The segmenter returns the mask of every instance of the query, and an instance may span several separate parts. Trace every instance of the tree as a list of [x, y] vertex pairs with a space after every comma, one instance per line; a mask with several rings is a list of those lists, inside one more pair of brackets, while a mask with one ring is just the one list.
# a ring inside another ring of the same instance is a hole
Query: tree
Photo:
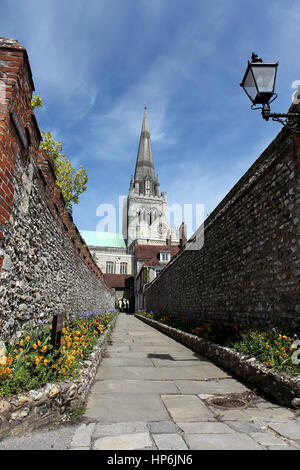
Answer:
[[[61, 188], [67, 210], [72, 212], [72, 203], [77, 204], [79, 203], [79, 195], [85, 191], [86, 191], [87, 187], [88, 176], [85, 170], [82, 166], [76, 171], [67, 157], [62, 152], [62, 145], [60, 141], [55, 141], [50, 132], [41, 131], [43, 139], [39, 147], [44, 150], [47, 154], [54, 170], [57, 180], [57, 185]], [[42, 99], [37, 95], [33, 97], [31, 104], [32, 110], [43, 105]]]

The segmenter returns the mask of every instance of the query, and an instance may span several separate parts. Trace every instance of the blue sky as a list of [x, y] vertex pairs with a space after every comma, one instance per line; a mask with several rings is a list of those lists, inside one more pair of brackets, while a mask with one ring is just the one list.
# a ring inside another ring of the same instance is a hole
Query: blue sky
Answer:
[[276, 91], [279, 96], [270, 109], [275, 112], [286, 112], [291, 104], [292, 82], [299, 79], [300, 8], [299, 0], [241, 0], [86, 0], [0, 0], [0, 35], [17, 39], [26, 47], [30, 60], [36, 91], [43, 99], [45, 106], [35, 112], [41, 130], [50, 130], [55, 138], [61, 140], [64, 152], [77, 169], [82, 164], [89, 175], [88, 190], [81, 195], [80, 204], [73, 209], [74, 220], [80, 230], [95, 230], [100, 218], [95, 214], [99, 204], [109, 203], [118, 206], [119, 195], [127, 195], [131, 175], [134, 171], [145, 101], [147, 104], [155, 168], [159, 175], [162, 191], [167, 191], [168, 204], [205, 204], [205, 215], [212, 211], [282, 128], [279, 123], [263, 121], [259, 111], [250, 111], [250, 102], [239, 85], [253, 50], [266, 61], [279, 61]]

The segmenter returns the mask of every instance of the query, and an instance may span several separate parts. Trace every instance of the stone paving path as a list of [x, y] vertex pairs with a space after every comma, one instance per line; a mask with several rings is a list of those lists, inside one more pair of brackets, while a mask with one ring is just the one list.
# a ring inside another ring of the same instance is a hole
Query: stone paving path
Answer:
[[216, 394], [241, 393], [248, 390], [245, 386], [214, 364], [132, 316], [120, 314], [106, 354], [97, 372], [96, 380], [91, 390], [84, 415], [79, 425], [68, 425], [52, 431], [35, 433], [25, 437], [4, 439], [0, 444], [0, 449], [31, 449], [35, 448], [103, 450], [135, 450], [139, 449], [168, 450], [237, 449], [250, 450], [277, 449], [281, 450], [300, 449], [300, 416], [297, 412], [276, 405], [260, 397], [245, 409], [224, 410], [208, 405], [205, 399]]

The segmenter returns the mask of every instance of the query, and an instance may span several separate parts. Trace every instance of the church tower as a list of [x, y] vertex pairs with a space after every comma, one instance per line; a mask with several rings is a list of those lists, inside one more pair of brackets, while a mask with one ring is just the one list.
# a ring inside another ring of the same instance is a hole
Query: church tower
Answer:
[[160, 185], [158, 177], [155, 173], [148, 119], [147, 107], [145, 106], [137, 157], [134, 176], [131, 177], [129, 193], [127, 200], [127, 247], [130, 252], [135, 244], [143, 244], [160, 245], [165, 243], [167, 237], [171, 235], [173, 241], [178, 243], [178, 236], [177, 232], [171, 228], [167, 221], [167, 200], [166, 193], [160, 191]]

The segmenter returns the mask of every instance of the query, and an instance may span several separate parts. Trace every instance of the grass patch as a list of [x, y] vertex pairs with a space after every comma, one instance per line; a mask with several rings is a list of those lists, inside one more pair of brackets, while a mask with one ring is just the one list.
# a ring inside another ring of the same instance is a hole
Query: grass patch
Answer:
[[84, 412], [84, 406], [80, 406], [78, 407], [73, 409], [67, 412], [66, 411], [66, 415], [67, 419], [73, 422], [79, 420]]

